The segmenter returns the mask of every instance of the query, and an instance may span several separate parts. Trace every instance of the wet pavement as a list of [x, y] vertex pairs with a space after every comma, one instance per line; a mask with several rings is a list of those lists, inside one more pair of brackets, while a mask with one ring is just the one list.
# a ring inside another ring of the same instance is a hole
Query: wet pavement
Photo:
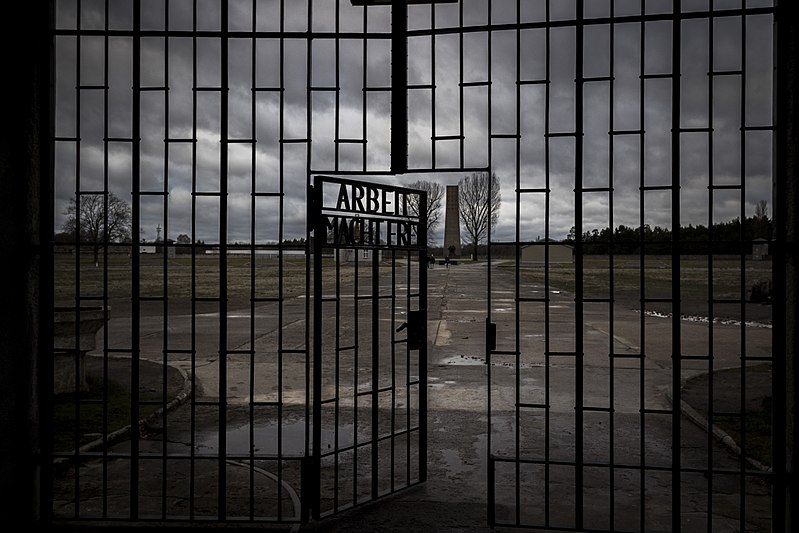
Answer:
[[[573, 465], [581, 437], [583, 446], [583, 528], [671, 531], [672, 403], [671, 318], [654, 315], [645, 317], [617, 302], [611, 315], [607, 303], [585, 303], [583, 372], [578, 376], [574, 346], [575, 332], [573, 296], [553, 290], [547, 318], [540, 303], [523, 303], [517, 309], [514, 271], [497, 268], [492, 272], [491, 321], [497, 324], [497, 350], [525, 355], [497, 355], [485, 363], [486, 264], [461, 264], [429, 269], [429, 383], [428, 482], [379, 501], [309, 524], [302, 529], [321, 531], [488, 531], [488, 448], [493, 458], [539, 458], [547, 454], [554, 465], [548, 469], [530, 462], [517, 469], [510, 463], [495, 463], [493, 512], [498, 521], [548, 521], [552, 527], [574, 527], [577, 474]], [[201, 405], [220, 396], [217, 320], [212, 310], [194, 319], [195, 340], [192, 346], [190, 315], [169, 317], [169, 340], [177, 346], [168, 363], [194, 377], [196, 406], [193, 415], [186, 405], [167, 414], [167, 429], [137, 441], [139, 448], [162, 457], [170, 450], [209, 458], [207, 462], [178, 459], [140, 461], [140, 513], [157, 519], [165, 511], [170, 516], [214, 516], [218, 510], [217, 484], [226, 476], [227, 506], [238, 517], [273, 515], [279, 506], [283, 518], [297, 516], [305, 430], [305, 361], [300, 355], [285, 354], [281, 384], [251, 378], [273, 372], [270, 361], [251, 360], [249, 356], [227, 356], [227, 454], [246, 455], [252, 438], [263, 454], [278, 450], [274, 409], [248, 410], [250, 396], [267, 405], [282, 393], [281, 452], [297, 456], [282, 463], [261, 461], [253, 471], [245, 460], [232, 459], [221, 470], [217, 460], [219, 422], [217, 408]], [[742, 479], [747, 505], [744, 516], [747, 531], [770, 530], [768, 486], [754, 476], [740, 476], [741, 458], [685, 416], [681, 420], [681, 467], [694, 470], [681, 475], [681, 521], [685, 531], [707, 531], [710, 513], [713, 531], [740, 531]], [[700, 403], [707, 386], [700, 378], [711, 370], [740, 367], [739, 354], [769, 355], [771, 330], [749, 327], [743, 339], [738, 324], [713, 324], [714, 362], [699, 358], [682, 363], [681, 382], [688, 384], [683, 401]], [[130, 441], [110, 448], [108, 461], [87, 462], [81, 473], [80, 514], [125, 515], [128, 510], [130, 459], [112, 457], [131, 450]], [[282, 328], [277, 327], [278, 310], [266, 306], [229, 316], [228, 344], [244, 352], [249, 346], [253, 319], [257, 325], [257, 352], [274, 350], [280, 337], [284, 348], [304, 346], [304, 299], [284, 305]], [[141, 317], [143, 358], [163, 361], [163, 321], [160, 316]], [[680, 321], [683, 354], [702, 355], [710, 342], [707, 323]], [[74, 479], [67, 474], [57, 496], [56, 515], [75, 513]], [[728, 390], [732, 404], [741, 397], [734, 375], [726, 374], [715, 382], [715, 409], [720, 408]], [[112, 339], [126, 339], [131, 322], [122, 318], [109, 324]], [[541, 298], [543, 287], [521, 282], [520, 294]], [[586, 406], [581, 433], [576, 430], [575, 404]], [[770, 383], [752, 380], [751, 399]], [[196, 360], [179, 352], [183, 344], [196, 347]], [[709, 458], [715, 468], [732, 474], [706, 476]], [[323, 432], [322, 442], [335, 442], [333, 434]], [[563, 355], [544, 357], [546, 350]], [[353, 434], [345, 426], [341, 435]]]

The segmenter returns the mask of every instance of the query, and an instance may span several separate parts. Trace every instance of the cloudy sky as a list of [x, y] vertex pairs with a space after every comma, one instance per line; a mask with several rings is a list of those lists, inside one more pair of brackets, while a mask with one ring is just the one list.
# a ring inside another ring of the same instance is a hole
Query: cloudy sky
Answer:
[[[656, 20], [585, 26], [583, 53], [577, 54], [575, 25], [564, 24], [547, 31], [534, 25], [546, 20], [545, 1], [514, 0], [491, 1], [485, 0], [462, 0], [463, 50], [458, 32], [444, 31], [432, 39], [429, 28], [459, 28], [461, 4], [409, 7], [409, 165], [420, 172], [390, 177], [390, 93], [378, 89], [390, 86], [390, 8], [380, 6], [354, 7], [346, 0], [141, 0], [141, 62], [133, 65], [133, 1], [96, 1], [56, 0], [56, 224], [62, 226], [66, 205], [76, 191], [108, 190], [131, 202], [135, 182], [143, 194], [140, 204], [142, 238], [153, 240], [160, 225], [171, 239], [182, 233], [210, 242], [219, 241], [219, 191], [227, 177], [228, 242], [252, 243], [253, 215], [256, 244], [277, 240], [281, 223], [278, 197], [255, 194], [284, 192], [283, 238], [304, 237], [307, 170], [385, 172], [367, 179], [403, 184], [426, 178], [453, 185], [466, 174], [458, 168], [490, 168], [500, 177], [503, 202], [494, 240], [514, 241], [517, 211], [516, 188], [550, 187], [548, 235], [561, 239], [575, 222], [575, 137], [545, 135], [576, 132], [577, 59], [582, 55], [583, 77], [613, 78], [583, 84], [583, 186], [613, 189], [613, 194], [586, 191], [581, 198], [584, 228], [639, 224], [641, 217], [651, 225], [671, 226], [671, 191], [654, 190], [642, 194], [639, 187], [672, 185], [672, 151], [678, 149], [681, 223], [706, 224], [752, 213], [758, 200], [771, 201], [771, 131], [740, 129], [771, 125], [772, 16], [698, 18], [682, 21], [679, 125], [699, 131], [681, 133], [678, 147], [672, 147], [672, 79], [646, 77], [642, 92], [641, 76], [672, 73], [672, 22]], [[548, 228], [543, 194], [523, 194], [518, 210], [521, 241], [543, 237]], [[223, 127], [221, 9], [228, 5], [227, 102], [228, 156], [227, 173], [220, 168]], [[132, 175], [133, 85], [137, 68], [141, 83], [139, 175]], [[551, 1], [550, 19], [565, 22], [575, 17], [575, 1]], [[611, 15], [609, 0], [585, 0], [585, 16], [589, 19]], [[641, 0], [615, 1], [616, 16], [640, 15]], [[673, 2], [646, 0], [645, 14], [669, 13]], [[682, 0], [684, 11], [707, 10], [709, 0]], [[716, 189], [711, 205], [708, 184], [742, 185], [744, 190]], [[715, 10], [740, 8], [742, 0], [714, 1]], [[519, 20], [533, 25], [517, 33], [511, 26]], [[747, 7], [769, 6], [772, 2], [748, 0]], [[107, 39], [99, 31], [107, 25], [113, 32]], [[195, 41], [190, 34], [194, 24], [201, 33]], [[337, 27], [347, 38], [333, 40]], [[520, 84], [548, 78], [549, 84]], [[287, 31], [281, 43], [275, 32]], [[76, 38], [74, 29], [89, 30]]]

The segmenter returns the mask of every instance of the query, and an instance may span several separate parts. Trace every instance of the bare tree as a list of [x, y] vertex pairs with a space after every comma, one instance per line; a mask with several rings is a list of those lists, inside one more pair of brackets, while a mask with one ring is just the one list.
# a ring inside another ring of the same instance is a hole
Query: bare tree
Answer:
[[468, 241], [472, 243], [473, 253], [473, 259], [477, 259], [477, 246], [485, 242], [490, 228], [494, 226], [498, 220], [501, 201], [499, 178], [493, 173], [474, 173], [470, 176], [466, 176], [459, 181], [459, 203], [460, 219]]
[[768, 211], [768, 204], [766, 200], [759, 200], [755, 206], [754, 225], [755, 237], [767, 237], [768, 235], [769, 222]]
[[[441, 184], [424, 180], [419, 180], [409, 185], [410, 188], [425, 191], [427, 195], [427, 245], [435, 241], [432, 234], [440, 221], [442, 208], [442, 199], [444, 192], [444, 188]], [[408, 206], [409, 210], [413, 216], [419, 216], [419, 201], [418, 197], [414, 195], [409, 195]]]
[[63, 226], [63, 230], [73, 236], [83, 244], [88, 244], [92, 246], [95, 266], [99, 265], [99, 250], [104, 243], [129, 241], [131, 237], [131, 213], [129, 205], [123, 200], [112, 193], [108, 193], [107, 197], [101, 194], [83, 195], [79, 196], [79, 202], [72, 198], [65, 212], [68, 218]]

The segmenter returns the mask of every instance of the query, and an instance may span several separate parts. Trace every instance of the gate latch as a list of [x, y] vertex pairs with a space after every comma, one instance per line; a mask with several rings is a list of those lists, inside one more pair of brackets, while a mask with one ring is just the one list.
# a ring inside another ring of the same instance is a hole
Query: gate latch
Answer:
[[425, 345], [426, 339], [426, 328], [425, 313], [422, 309], [408, 312], [408, 321], [400, 325], [395, 332], [399, 332], [407, 328], [407, 343], [410, 350], [416, 350], [420, 349]]

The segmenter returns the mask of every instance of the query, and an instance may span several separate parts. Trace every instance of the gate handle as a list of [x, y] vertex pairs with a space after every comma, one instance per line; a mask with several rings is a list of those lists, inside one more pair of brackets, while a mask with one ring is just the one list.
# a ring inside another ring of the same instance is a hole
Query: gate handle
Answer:
[[407, 322], [403, 322], [395, 331], [398, 332], [402, 331], [402, 330], [407, 328], [408, 324]]

